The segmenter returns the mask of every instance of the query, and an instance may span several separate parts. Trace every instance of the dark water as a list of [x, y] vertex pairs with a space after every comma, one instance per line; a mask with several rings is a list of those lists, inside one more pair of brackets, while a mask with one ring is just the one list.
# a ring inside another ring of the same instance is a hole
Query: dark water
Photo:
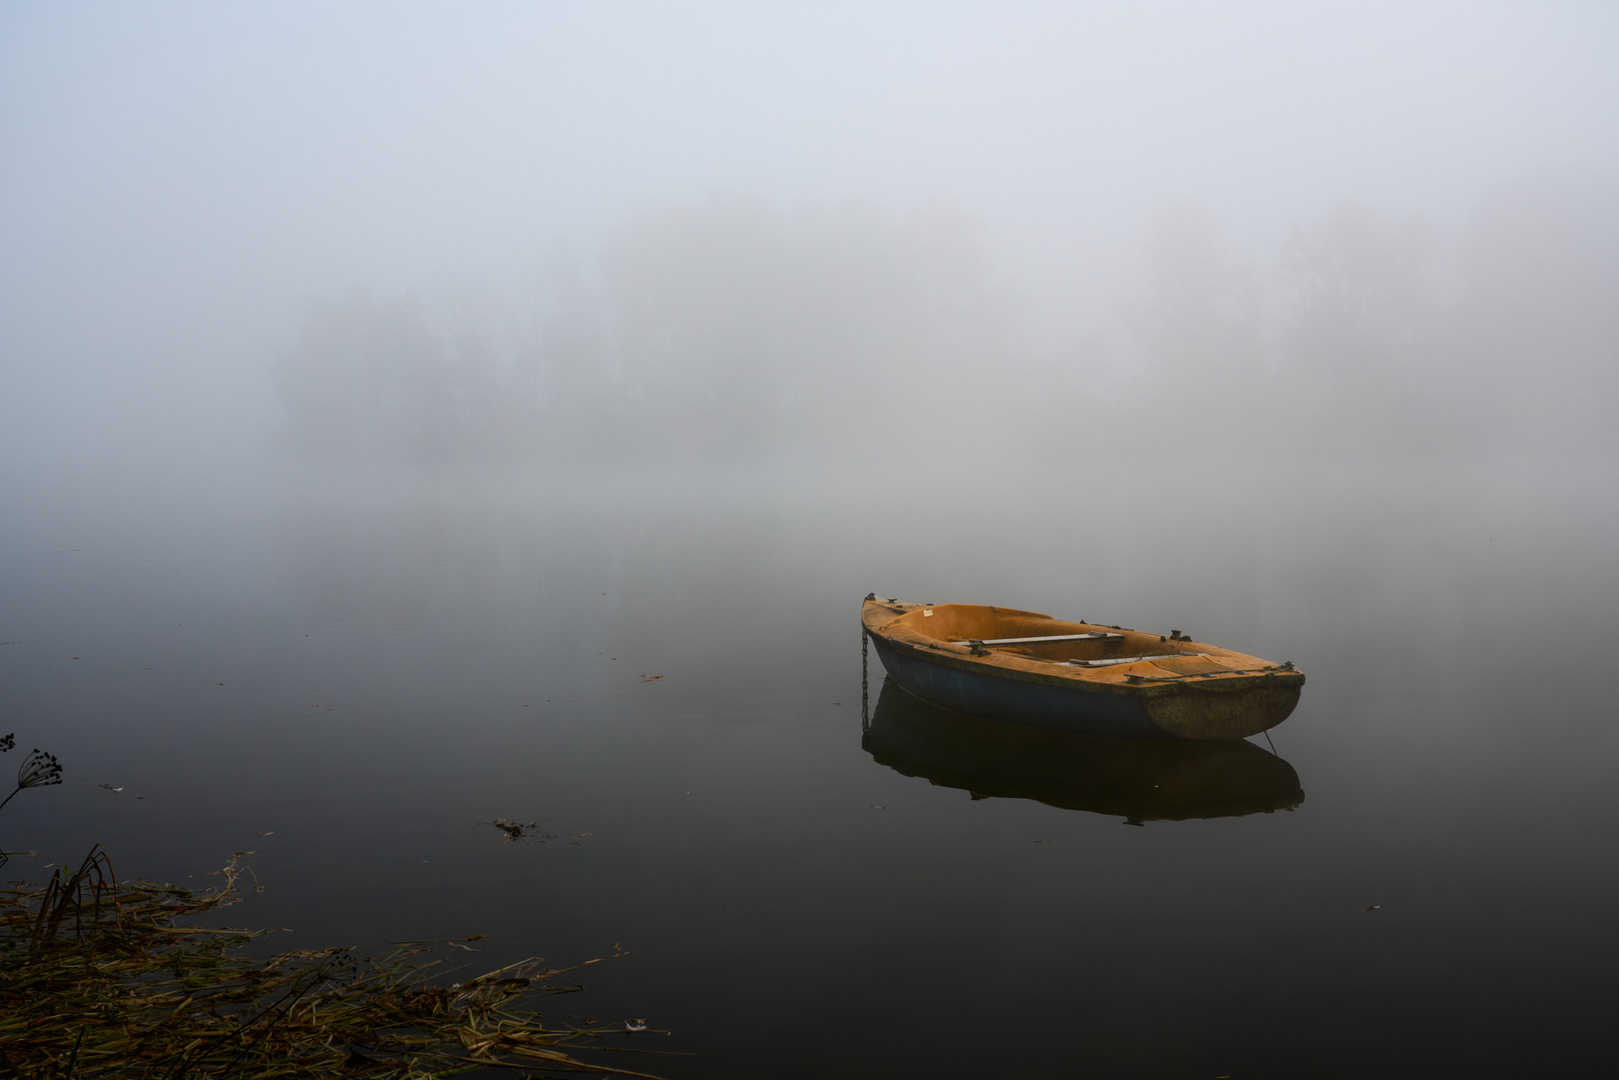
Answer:
[[[184, 881], [249, 848], [266, 891], [231, 912], [234, 922], [294, 928], [272, 939], [282, 948], [484, 934], [488, 966], [536, 952], [558, 962], [631, 952], [583, 973], [585, 994], [555, 1000], [558, 1016], [636, 1017], [673, 1032], [637, 1044], [684, 1055], [636, 1062], [669, 1077], [1300, 1077], [1604, 1074], [1619, 997], [1613, 660], [1618, 527], [1601, 469], [1388, 469], [1243, 476], [1211, 468], [957, 477], [929, 490], [899, 490], [875, 471], [836, 479], [761, 473], [339, 479], [273, 474], [233, 481], [5, 479], [0, 595], [0, 731], [55, 752], [67, 767], [63, 787], [22, 793], [0, 819], [12, 876], [35, 876], [104, 842], [121, 873]], [[1310, 683], [1274, 741], [1184, 753], [1055, 742], [926, 710], [886, 689], [873, 669], [871, 730], [862, 732], [859, 600], [870, 590], [923, 602], [987, 602], [1192, 635], [1305, 669]], [[538, 820], [550, 843], [505, 843], [494, 818]]]

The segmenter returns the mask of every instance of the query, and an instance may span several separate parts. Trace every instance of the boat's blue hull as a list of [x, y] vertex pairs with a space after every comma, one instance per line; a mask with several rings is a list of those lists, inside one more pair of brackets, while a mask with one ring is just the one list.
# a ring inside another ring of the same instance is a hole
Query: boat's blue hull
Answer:
[[896, 649], [874, 633], [870, 638], [884, 667], [902, 688], [929, 703], [973, 716], [1000, 719], [1067, 732], [1121, 739], [1174, 739], [1152, 721], [1140, 697], [1024, 681], [939, 664]]

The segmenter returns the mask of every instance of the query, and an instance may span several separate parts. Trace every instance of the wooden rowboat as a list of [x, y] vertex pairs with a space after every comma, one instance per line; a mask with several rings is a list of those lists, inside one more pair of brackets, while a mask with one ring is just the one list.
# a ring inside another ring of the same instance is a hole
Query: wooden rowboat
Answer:
[[1239, 816], [1290, 809], [1305, 801], [1298, 775], [1289, 763], [1253, 743], [1241, 740], [1192, 741], [1108, 739], [974, 717], [939, 708], [908, 694], [891, 679], [884, 681], [861, 744], [876, 762], [903, 774], [969, 793], [973, 799], [1012, 798], [1035, 800], [1057, 808], [1121, 817], [1130, 823]]
[[1103, 737], [1142, 739], [1241, 739], [1269, 729], [1284, 721], [1296, 705], [1306, 677], [1290, 663], [1278, 664], [1194, 640], [1176, 631], [1164, 635], [1099, 624], [1061, 621], [1040, 613], [982, 605], [902, 603], [869, 595], [862, 609], [862, 624], [886, 670], [901, 687], [925, 702], [966, 714]]

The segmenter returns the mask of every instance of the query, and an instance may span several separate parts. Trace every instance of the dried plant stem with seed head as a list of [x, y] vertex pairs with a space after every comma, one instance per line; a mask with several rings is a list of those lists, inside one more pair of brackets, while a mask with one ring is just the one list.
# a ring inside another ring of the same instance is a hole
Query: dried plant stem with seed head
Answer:
[[264, 931], [205, 928], [176, 922], [238, 902], [237, 881], [248, 871], [239, 854], [215, 874], [222, 882], [202, 891], [144, 881], [120, 882], [99, 845], [72, 875], [63, 868], [42, 888], [13, 883], [0, 892], [0, 1074], [24, 1077], [113, 1077], [148, 1080], [227, 1076], [248, 1080], [333, 1077], [438, 1078], [494, 1066], [532, 1077], [584, 1073], [644, 1077], [650, 1074], [576, 1058], [569, 1051], [630, 1049], [579, 1045], [625, 1034], [620, 1026], [551, 1027], [525, 1004], [533, 998], [581, 989], [550, 981], [576, 968], [552, 969], [535, 957], [447, 986], [438, 983], [449, 962], [429, 943], [406, 943], [374, 955], [347, 949], [301, 950], [257, 960], [245, 948]]
[[[2, 809], [18, 793], [26, 788], [61, 784], [61, 767], [55, 756], [35, 748], [18, 769], [16, 786], [0, 803]], [[9, 733], [0, 738], [0, 753], [10, 752], [15, 746], [15, 733]], [[0, 867], [4, 867], [9, 861], [8, 853], [0, 849]]]

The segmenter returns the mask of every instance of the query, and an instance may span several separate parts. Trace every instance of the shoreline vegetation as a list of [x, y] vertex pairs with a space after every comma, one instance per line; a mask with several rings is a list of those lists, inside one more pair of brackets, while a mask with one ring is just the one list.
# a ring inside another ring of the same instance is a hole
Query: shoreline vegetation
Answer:
[[458, 941], [394, 942], [371, 951], [343, 948], [292, 951], [263, 959], [248, 948], [268, 931], [198, 926], [195, 917], [241, 902], [240, 880], [251, 871], [240, 852], [215, 873], [221, 883], [203, 890], [117, 878], [106, 852], [98, 844], [72, 874], [64, 867], [42, 887], [13, 882], [0, 891], [0, 1076], [23, 1078], [184, 1078], [445, 1077], [494, 1066], [528, 1078], [580, 1073], [647, 1078], [648, 1073], [574, 1057], [569, 1051], [647, 1053], [634, 1047], [590, 1045], [635, 1029], [626, 1024], [551, 1028], [531, 1005], [536, 999], [584, 989], [556, 979], [601, 960], [555, 969], [535, 957], [455, 982], [444, 982], [456, 972]]
[[[143, 880], [120, 881], [105, 850], [97, 844], [73, 873], [63, 866], [42, 887], [14, 880], [0, 888], [0, 1077], [21, 1080], [239, 1078], [437, 1078], [493, 1068], [532, 1078], [582, 1074], [649, 1078], [654, 1074], [571, 1056], [577, 1052], [640, 1054], [641, 1048], [605, 1044], [608, 1037], [649, 1031], [644, 1021], [550, 1027], [532, 1005], [540, 998], [580, 991], [584, 987], [557, 979], [608, 957], [557, 969], [535, 956], [465, 979], [456, 950], [475, 951], [458, 940], [402, 941], [374, 947], [290, 951], [265, 958], [251, 945], [270, 931], [196, 925], [196, 918], [240, 902], [243, 875], [255, 878], [241, 851], [213, 874], [221, 882], [201, 890]], [[61, 767], [54, 757], [35, 749], [22, 764], [12, 796], [27, 788], [60, 784]], [[0, 754], [14, 748], [14, 735], [0, 736]]]

